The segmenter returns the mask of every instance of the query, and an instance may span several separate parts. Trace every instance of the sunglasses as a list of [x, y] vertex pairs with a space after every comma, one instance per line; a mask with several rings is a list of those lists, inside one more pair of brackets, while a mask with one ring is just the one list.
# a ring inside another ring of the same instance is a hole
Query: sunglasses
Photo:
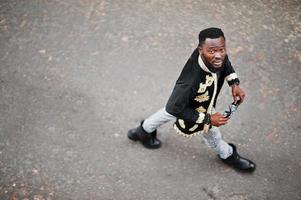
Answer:
[[223, 115], [225, 118], [229, 118], [230, 119], [236, 111], [238, 107], [238, 103], [233, 102], [233, 104], [232, 102], [229, 106], [229, 110], [224, 112]]

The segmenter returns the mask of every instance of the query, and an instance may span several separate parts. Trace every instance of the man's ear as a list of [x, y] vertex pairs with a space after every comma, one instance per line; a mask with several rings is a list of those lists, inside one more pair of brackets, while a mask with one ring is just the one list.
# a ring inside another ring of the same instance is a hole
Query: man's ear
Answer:
[[199, 45], [198, 48], [199, 54], [201, 54], [203, 49], [202, 46]]

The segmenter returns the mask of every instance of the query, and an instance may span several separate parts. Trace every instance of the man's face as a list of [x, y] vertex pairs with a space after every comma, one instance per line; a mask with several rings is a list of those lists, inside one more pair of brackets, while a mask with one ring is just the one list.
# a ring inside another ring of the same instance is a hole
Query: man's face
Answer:
[[212, 38], [207, 38], [199, 48], [199, 52], [202, 57], [202, 58], [207, 66], [210, 65], [214, 68], [217, 69], [222, 67], [226, 54], [226, 48], [225, 41], [224, 37], [218, 37], [220, 38], [210, 39]]

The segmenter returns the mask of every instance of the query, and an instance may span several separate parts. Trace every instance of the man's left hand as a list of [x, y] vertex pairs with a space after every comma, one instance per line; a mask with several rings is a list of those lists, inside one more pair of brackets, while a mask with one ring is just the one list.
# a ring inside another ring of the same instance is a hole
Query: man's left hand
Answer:
[[232, 84], [232, 95], [235, 103], [239, 104], [238, 105], [242, 103], [244, 100], [245, 96], [246, 96], [244, 92], [239, 86], [239, 85], [234, 84], [233, 86]]

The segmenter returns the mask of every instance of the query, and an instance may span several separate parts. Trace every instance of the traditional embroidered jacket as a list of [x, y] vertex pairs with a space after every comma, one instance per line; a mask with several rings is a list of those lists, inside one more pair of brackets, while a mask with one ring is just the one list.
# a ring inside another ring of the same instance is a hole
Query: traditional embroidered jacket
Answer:
[[225, 80], [231, 85], [235, 83], [239, 83], [239, 80], [227, 56], [226, 55], [222, 70], [216, 73], [210, 72], [203, 62], [199, 54], [198, 49], [196, 49], [186, 63], [178, 79], [166, 106], [166, 111], [172, 115], [177, 117], [174, 127], [180, 135], [189, 136], [198, 134], [203, 131], [204, 125], [203, 121], [206, 113], [212, 114], [212, 108], [215, 107], [217, 97]]

